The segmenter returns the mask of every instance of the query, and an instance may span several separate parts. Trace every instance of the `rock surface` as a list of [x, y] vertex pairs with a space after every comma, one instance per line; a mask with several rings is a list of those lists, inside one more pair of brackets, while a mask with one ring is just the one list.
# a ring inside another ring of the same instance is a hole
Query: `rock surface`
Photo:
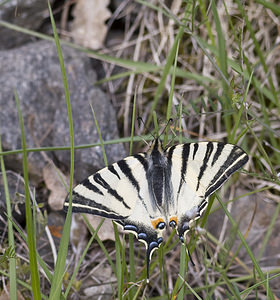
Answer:
[[[65, 96], [61, 72], [55, 45], [51, 42], [41, 41], [8, 51], [0, 51], [0, 91], [0, 120], [3, 150], [12, 150], [21, 148], [21, 136], [14, 96], [14, 90], [16, 88], [19, 98], [25, 126], [27, 147], [60, 146], [68, 146], [70, 140]], [[93, 86], [97, 76], [91, 67], [90, 59], [86, 56], [77, 51], [67, 47], [63, 47], [63, 54], [67, 77], [72, 108], [75, 140], [76, 145], [80, 144], [97, 143], [99, 140], [89, 103], [91, 103], [95, 111], [104, 140], [116, 138], [117, 134], [117, 126], [115, 114], [107, 96], [98, 88]], [[101, 149], [91, 149], [77, 150], [75, 160], [75, 176], [78, 182], [94, 171], [104, 166], [103, 158]], [[46, 163], [47, 157], [41, 153], [33, 152], [28, 154], [29, 170], [32, 180], [42, 180], [42, 171]], [[110, 162], [120, 159], [124, 154], [123, 147], [119, 144], [106, 147], [108, 157]], [[57, 158], [59, 163], [66, 164], [69, 168], [69, 152], [63, 151], [56, 151], [54, 157], [53, 153], [46, 153], [52, 159]], [[7, 167], [17, 171], [22, 169], [20, 156], [13, 157], [9, 155], [6, 159]]]
[[[16, 0], [10, 0], [8, 1], [1, 1], [0, 10], [0, 20], [2, 20], [27, 29], [38, 31], [46, 18], [48, 17], [48, 8], [47, 1], [43, 0], [26, 0], [22, 1]], [[9, 49], [20, 46], [27, 42], [34, 41], [35, 38], [29, 35], [7, 28], [3, 26], [0, 26], [0, 50]], [[49, 0], [51, 5], [55, 1]]]
[[[246, 196], [235, 201], [232, 205], [231, 212], [230, 212], [234, 219], [236, 221], [241, 232], [246, 237], [246, 241], [253, 253], [255, 257], [258, 257], [259, 252], [263, 244], [264, 237], [271, 221], [271, 217], [274, 213], [276, 208], [276, 203], [270, 200], [264, 201], [265, 197], [265, 193], [259, 193], [255, 195]], [[274, 265], [275, 266], [279, 265], [280, 261], [279, 256], [280, 234], [279, 230], [280, 222], [278, 218], [275, 225], [274, 229], [260, 261], [260, 266], [264, 268]], [[226, 216], [222, 209], [221, 209], [209, 215], [208, 222], [208, 230], [218, 238], [222, 229], [223, 221]], [[226, 232], [224, 236], [226, 241], [233, 239], [237, 241], [234, 245], [232, 250], [235, 251], [239, 245], [240, 239], [232, 235], [235, 231], [231, 232], [232, 225], [228, 219]], [[243, 246], [239, 252], [238, 257], [240, 258], [245, 262], [251, 261], [245, 248]], [[242, 190], [241, 192], [238, 194], [242, 194]]]

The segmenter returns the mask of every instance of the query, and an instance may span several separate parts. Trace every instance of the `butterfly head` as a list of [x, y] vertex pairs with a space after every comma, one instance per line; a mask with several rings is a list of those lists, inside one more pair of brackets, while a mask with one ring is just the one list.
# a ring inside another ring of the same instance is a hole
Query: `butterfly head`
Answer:
[[163, 145], [161, 140], [159, 139], [161, 138], [155, 138], [152, 142], [148, 151], [146, 152], [150, 155], [157, 154], [159, 153], [162, 154], [164, 151]]

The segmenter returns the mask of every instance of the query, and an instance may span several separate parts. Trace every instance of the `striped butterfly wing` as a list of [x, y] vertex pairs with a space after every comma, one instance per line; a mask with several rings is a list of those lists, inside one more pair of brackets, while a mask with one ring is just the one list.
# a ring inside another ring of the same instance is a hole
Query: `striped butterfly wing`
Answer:
[[[162, 231], [157, 226], [160, 222], [153, 224], [153, 220], [162, 220], [162, 215], [158, 208], [150, 200], [150, 193], [148, 184], [149, 178], [147, 177], [149, 165], [147, 154], [142, 153], [128, 157], [105, 168], [90, 176], [74, 188], [72, 194], [72, 208], [73, 212], [87, 213], [101, 216], [112, 219], [122, 226], [125, 231], [132, 232], [139, 240], [145, 244], [147, 251], [147, 279], [149, 276], [149, 264], [153, 251], [158, 248], [162, 240]], [[69, 204], [69, 197], [68, 196], [63, 206], [67, 211]]]
[[193, 143], [177, 145], [166, 149], [166, 156], [170, 166], [174, 201], [169, 213], [169, 222], [173, 220], [177, 223], [177, 232], [181, 241], [184, 241], [184, 235], [188, 232], [190, 224], [195, 220], [200, 217], [202, 213], [207, 206], [208, 202], [208, 197], [218, 189], [231, 175], [245, 164], [248, 160], [248, 156], [242, 149], [235, 145], [216, 142], [200, 142], [198, 143]]
[[[184, 238], [192, 222], [199, 217], [207, 205], [209, 196], [221, 186], [230, 176], [247, 162], [248, 156], [242, 149], [235, 145], [213, 142], [205, 142], [185, 144], [170, 147], [164, 150], [158, 137], [153, 142], [148, 152], [128, 157], [110, 166], [99, 171], [91, 176], [74, 188], [72, 196], [73, 212], [89, 213], [113, 219], [127, 231], [134, 233], [140, 241], [146, 244], [147, 268], [147, 278], [149, 278], [149, 264], [153, 251], [158, 248], [162, 241], [162, 232], [168, 223], [171, 227], [176, 227], [180, 240], [184, 243]], [[67, 198], [64, 205], [66, 210], [69, 205], [69, 199]]]

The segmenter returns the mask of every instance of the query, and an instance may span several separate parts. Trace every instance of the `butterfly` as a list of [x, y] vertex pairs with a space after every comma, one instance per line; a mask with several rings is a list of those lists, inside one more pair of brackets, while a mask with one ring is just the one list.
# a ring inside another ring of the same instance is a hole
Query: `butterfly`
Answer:
[[[163, 240], [162, 235], [167, 226], [175, 228], [180, 239], [183, 243], [192, 223], [201, 216], [207, 206], [209, 197], [236, 171], [248, 161], [248, 156], [239, 146], [218, 142], [202, 142], [181, 144], [164, 148], [160, 138], [155, 138], [147, 152], [129, 156], [107, 167], [100, 170], [83, 181], [74, 188], [72, 194], [72, 208], [73, 212], [87, 213], [111, 219], [123, 227], [124, 231], [131, 232], [146, 246], [147, 280], [149, 279], [149, 266], [152, 254], [159, 247]], [[69, 195], [63, 204], [66, 211], [69, 206]]]

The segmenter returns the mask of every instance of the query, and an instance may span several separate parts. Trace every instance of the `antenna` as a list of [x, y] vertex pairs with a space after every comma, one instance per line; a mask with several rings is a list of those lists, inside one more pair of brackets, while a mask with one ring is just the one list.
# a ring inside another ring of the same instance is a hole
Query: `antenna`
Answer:
[[146, 131], [153, 136], [154, 139], [156, 139], [156, 138], [152, 133], [146, 126], [145, 122], [143, 121], [142, 117], [138, 116], [137, 118], [138, 124], [141, 123], [142, 123]]
[[167, 123], [162, 131], [159, 135], [159, 137], [166, 131], [168, 126], [173, 123], [173, 119], [171, 118], [170, 117]]

